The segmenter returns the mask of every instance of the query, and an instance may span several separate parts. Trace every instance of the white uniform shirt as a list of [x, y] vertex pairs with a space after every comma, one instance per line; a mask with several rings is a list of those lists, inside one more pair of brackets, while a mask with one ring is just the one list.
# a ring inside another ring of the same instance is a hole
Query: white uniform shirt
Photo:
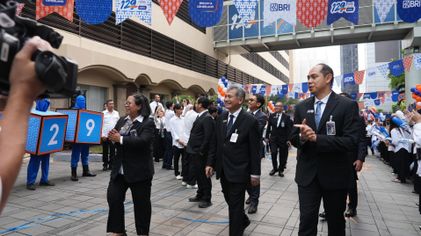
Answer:
[[191, 110], [187, 112], [184, 118], [185, 128], [185, 137], [188, 142], [190, 135], [193, 124], [196, 119], [198, 115], [194, 110]]
[[[418, 123], [413, 126], [413, 139], [415, 142], [415, 148], [421, 148], [421, 123]], [[421, 177], [421, 160], [418, 160], [418, 168], [416, 174]]]
[[412, 148], [412, 143], [414, 142], [412, 139], [412, 133], [411, 135], [410, 131], [406, 131], [400, 128], [395, 128], [391, 130], [392, 145], [393, 143], [394, 147], [394, 151], [395, 153], [402, 149], [402, 148], [409, 152], [407, 153], [412, 153], [411, 146]]
[[171, 132], [171, 127], [170, 122], [171, 118], [175, 116], [175, 114], [173, 110], [168, 109], [165, 113], [165, 128], [167, 132]]
[[102, 133], [102, 137], [107, 137], [109, 132], [114, 128], [120, 117], [118, 111], [114, 110], [111, 112], [107, 111], [109, 110], [105, 110], [102, 112], [104, 115]]
[[154, 101], [153, 101], [150, 103], [151, 113], [152, 118], [154, 113], [155, 115], [155, 111], [158, 105], [159, 106], [160, 106], [165, 110], [162, 104], [162, 103]]
[[178, 148], [180, 148], [181, 149], [185, 147], [178, 142], [176, 141], [178, 140], [186, 144], [187, 144], [187, 141], [185, 139], [184, 132], [185, 128], [184, 119], [185, 118], [181, 117], [174, 116], [170, 121], [171, 130], [172, 140], [172, 144]]

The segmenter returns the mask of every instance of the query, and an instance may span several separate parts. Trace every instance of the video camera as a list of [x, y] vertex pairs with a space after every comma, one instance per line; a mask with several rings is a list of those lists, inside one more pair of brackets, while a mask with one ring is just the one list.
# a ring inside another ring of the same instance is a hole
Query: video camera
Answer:
[[[11, 0], [3, 4], [0, 3], [0, 94], [7, 95], [10, 88], [9, 79], [9, 75], [14, 57], [22, 48], [26, 40], [34, 36], [38, 36], [43, 39], [49, 42], [53, 48], [59, 48], [64, 37], [51, 28], [37, 23], [32, 19], [16, 16], [17, 3]], [[74, 62], [64, 57], [58, 56], [50, 51], [38, 51], [31, 57], [35, 64], [35, 68], [37, 76], [47, 88], [47, 94], [55, 94], [68, 96], [72, 96], [75, 91], [76, 87], [78, 69], [78, 65]]]

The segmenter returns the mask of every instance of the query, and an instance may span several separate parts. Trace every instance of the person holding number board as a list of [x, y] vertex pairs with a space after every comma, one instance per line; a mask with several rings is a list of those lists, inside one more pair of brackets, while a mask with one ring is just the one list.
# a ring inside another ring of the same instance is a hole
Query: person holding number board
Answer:
[[[30, 155], [30, 160], [27, 169], [27, 183], [26, 188], [29, 190], [36, 190], [35, 183], [40, 164], [41, 162], [41, 170], [42, 174], [41, 179], [39, 185], [42, 186], [54, 186], [55, 184], [49, 181], [48, 180], [50, 154], [40, 155]], [[36, 110], [44, 112], [47, 111], [50, 105], [48, 98], [41, 98], [36, 101]]]
[[[81, 159], [83, 168], [83, 172], [82, 176], [87, 177], [94, 177], [97, 175], [92, 173], [91, 173], [89, 169], [89, 144], [74, 143], [72, 147], [71, 162], [71, 180], [74, 181], [78, 181], [77, 172], [77, 167], [80, 157]], [[74, 109], [86, 109], [86, 100], [84, 96], [83, 95], [79, 95], [76, 97]]]
[[154, 173], [153, 156], [152, 148], [155, 126], [154, 120], [150, 117], [151, 111], [148, 100], [144, 95], [136, 94], [128, 97], [126, 101], [125, 106], [128, 116], [122, 117], [117, 123], [114, 129], [109, 132], [108, 139], [115, 143], [117, 151], [115, 161], [112, 167], [111, 176], [107, 192], [107, 201], [109, 206], [109, 210], [107, 226], [107, 232], [114, 233], [111, 235], [125, 235], [124, 210], [124, 205], [127, 189], [130, 188], [132, 195], [136, 230], [138, 235], [148, 235], [150, 226], [151, 216], [151, 199], [150, 201], [152, 180]]

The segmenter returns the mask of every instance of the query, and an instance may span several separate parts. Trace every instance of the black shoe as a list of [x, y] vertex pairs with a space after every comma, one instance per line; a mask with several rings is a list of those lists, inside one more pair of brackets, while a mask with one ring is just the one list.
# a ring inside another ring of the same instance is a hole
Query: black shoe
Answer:
[[271, 176], [273, 176], [277, 171], [278, 170], [272, 169], [269, 174]]
[[351, 208], [347, 208], [349, 209], [345, 212], [345, 217], [353, 217], [357, 215], [357, 213], [356, 209]]
[[72, 167], [71, 170], [71, 180], [74, 181], [78, 181], [77, 173], [77, 169], [76, 167]]
[[279, 173], [278, 173], [280, 177], [284, 177], [284, 175], [283, 171], [281, 172], [280, 170]]
[[325, 219], [326, 217], [326, 213], [325, 212], [321, 212], [320, 214], [319, 212], [319, 217]]
[[36, 188], [34, 184], [30, 184], [25, 187], [29, 190], [36, 190]]
[[42, 186], [55, 186], [55, 184], [49, 181], [45, 182], [40, 182], [39, 185]]
[[247, 217], [244, 222], [244, 230], [249, 226], [251, 222], [250, 221], [248, 217]]
[[205, 201], [200, 201], [199, 205], [197, 206], [200, 208], [206, 208], [211, 206], [213, 204], [211, 202]]
[[107, 166], [103, 166], [103, 169], [101, 170], [106, 171], [108, 170], [108, 167]]
[[251, 198], [250, 197], [246, 200], [245, 204], [249, 205], [251, 202]]
[[201, 202], [201, 198], [200, 198], [196, 196], [188, 199], [190, 203], [191, 202]]
[[83, 172], [82, 176], [85, 177], [94, 177], [97, 175], [92, 173], [91, 173], [89, 169], [89, 166], [88, 165], [84, 165], [83, 168]]
[[257, 212], [257, 205], [253, 204], [251, 204], [248, 210], [248, 214], [253, 214]]

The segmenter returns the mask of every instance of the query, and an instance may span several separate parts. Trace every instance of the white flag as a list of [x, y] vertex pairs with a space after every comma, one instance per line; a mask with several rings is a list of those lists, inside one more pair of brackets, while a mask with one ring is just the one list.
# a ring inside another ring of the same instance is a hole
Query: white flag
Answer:
[[138, 17], [141, 20], [151, 26], [152, 4], [151, 0], [119, 0], [117, 1], [116, 2], [116, 24], [120, 24], [122, 22], [126, 19], [134, 16]]
[[380, 19], [380, 22], [384, 22], [388, 14], [393, 6], [395, 2], [395, 0], [374, 0], [374, 5], [377, 11], [378, 15]]
[[265, 27], [275, 22], [279, 19], [282, 19], [290, 24], [294, 26], [296, 25], [296, 5], [295, 0], [265, 0], [264, 3], [264, 17], [263, 15], [264, 23], [264, 27]]
[[416, 69], [417, 70], [421, 70], [421, 55], [419, 52], [418, 54], [414, 54], [413, 57], [413, 64]]

